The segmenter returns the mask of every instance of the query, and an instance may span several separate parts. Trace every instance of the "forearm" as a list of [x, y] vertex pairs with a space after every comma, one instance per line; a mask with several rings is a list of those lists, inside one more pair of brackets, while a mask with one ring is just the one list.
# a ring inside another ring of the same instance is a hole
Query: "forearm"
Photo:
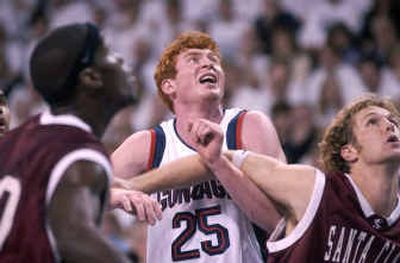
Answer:
[[198, 155], [194, 155], [179, 159], [162, 166], [162, 167], [155, 169], [129, 179], [123, 184], [125, 189], [136, 190], [150, 194], [154, 192], [170, 189], [186, 187], [200, 182], [212, 179], [213, 176]]
[[[257, 154], [249, 151], [239, 169], [264, 193], [280, 208], [279, 212], [286, 217], [292, 217], [296, 219], [300, 219], [304, 213], [310, 200], [314, 186], [316, 169], [313, 167], [302, 165], [288, 165], [268, 156]], [[232, 154], [228, 152], [227, 156], [232, 160]]]
[[230, 162], [226, 156], [222, 156], [211, 164], [208, 165], [214, 174], [224, 186], [235, 202], [251, 221], [270, 233], [281, 217], [268, 197], [244, 174]]

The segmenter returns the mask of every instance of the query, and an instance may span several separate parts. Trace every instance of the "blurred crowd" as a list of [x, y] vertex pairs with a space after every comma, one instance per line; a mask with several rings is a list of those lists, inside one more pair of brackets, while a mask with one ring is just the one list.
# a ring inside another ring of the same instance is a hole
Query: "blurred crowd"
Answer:
[[[68, 23], [90, 21], [96, 23], [101, 29], [111, 49], [120, 54], [136, 79], [136, 84], [133, 90], [138, 98], [137, 104], [123, 111], [115, 117], [103, 139], [110, 153], [132, 132], [151, 127], [171, 115], [158, 97], [153, 75], [161, 50], [180, 32], [187, 30], [197, 30], [207, 32], [217, 41], [223, 54], [224, 68], [227, 78], [225, 103], [226, 107], [241, 107], [252, 110], [259, 110], [270, 116], [276, 127], [289, 163], [316, 163], [316, 154], [320, 133], [336, 111], [353, 98], [364, 92], [371, 92], [390, 97], [400, 104], [400, 1], [391, 0], [172, 0], [1, 0], [0, 5], [0, 87], [7, 96], [12, 115], [11, 127], [16, 127], [28, 117], [43, 110], [47, 107], [34, 92], [29, 81], [28, 63], [31, 50], [38, 39], [52, 28]], [[106, 217], [104, 230], [116, 245], [133, 256], [143, 260], [145, 232], [126, 215], [110, 212]]]

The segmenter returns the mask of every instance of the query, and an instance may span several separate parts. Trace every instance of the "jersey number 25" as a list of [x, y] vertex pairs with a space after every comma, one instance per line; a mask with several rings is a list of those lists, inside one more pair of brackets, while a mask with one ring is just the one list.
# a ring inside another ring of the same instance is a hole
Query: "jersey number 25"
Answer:
[[195, 233], [197, 229], [206, 235], [210, 235], [215, 234], [218, 241], [214, 246], [210, 240], [200, 242], [201, 250], [211, 256], [214, 255], [221, 254], [228, 249], [230, 245], [229, 234], [228, 230], [220, 224], [208, 224], [208, 217], [221, 214], [221, 206], [213, 206], [215, 207], [204, 208], [195, 210], [195, 213], [189, 212], [182, 212], [175, 214], [172, 224], [172, 228], [180, 228], [182, 222], [186, 222], [186, 227], [180, 235], [173, 241], [171, 249], [172, 259], [174, 261], [178, 261], [197, 258], [200, 258], [200, 249], [187, 250], [183, 251], [182, 247]]

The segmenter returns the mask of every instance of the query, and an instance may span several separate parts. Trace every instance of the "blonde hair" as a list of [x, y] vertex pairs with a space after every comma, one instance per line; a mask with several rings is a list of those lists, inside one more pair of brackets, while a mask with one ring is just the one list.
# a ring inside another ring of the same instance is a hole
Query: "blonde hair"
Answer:
[[344, 160], [341, 155], [341, 148], [348, 143], [357, 143], [356, 138], [354, 138], [353, 129], [353, 118], [355, 114], [370, 106], [375, 106], [383, 108], [392, 113], [400, 124], [400, 115], [395, 105], [388, 99], [379, 97], [373, 94], [368, 93], [358, 98], [340, 111], [325, 131], [323, 138], [319, 145], [320, 150], [321, 162], [326, 172], [342, 172], [346, 173], [350, 172], [350, 167], [347, 161]]

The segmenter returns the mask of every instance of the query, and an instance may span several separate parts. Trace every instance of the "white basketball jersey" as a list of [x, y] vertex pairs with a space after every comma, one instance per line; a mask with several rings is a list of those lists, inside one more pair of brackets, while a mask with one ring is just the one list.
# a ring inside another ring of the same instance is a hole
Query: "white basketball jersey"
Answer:
[[[158, 199], [163, 208], [163, 218], [154, 226], [149, 226], [148, 230], [147, 253], [147, 263], [181, 262], [228, 263], [255, 263], [262, 262], [260, 250], [252, 225], [231, 198], [219, 181], [212, 180], [188, 187], [154, 193], [153, 197]], [[176, 159], [197, 153], [196, 151], [182, 141], [175, 129], [175, 119], [161, 123], [157, 128], [153, 130], [153, 134], [157, 134], [157, 146], [152, 147], [152, 156], [153, 167], [160, 166]], [[240, 133], [241, 116], [244, 112], [239, 109], [231, 109], [225, 111], [221, 125], [225, 133], [224, 149], [232, 149], [238, 146], [236, 140]]]

